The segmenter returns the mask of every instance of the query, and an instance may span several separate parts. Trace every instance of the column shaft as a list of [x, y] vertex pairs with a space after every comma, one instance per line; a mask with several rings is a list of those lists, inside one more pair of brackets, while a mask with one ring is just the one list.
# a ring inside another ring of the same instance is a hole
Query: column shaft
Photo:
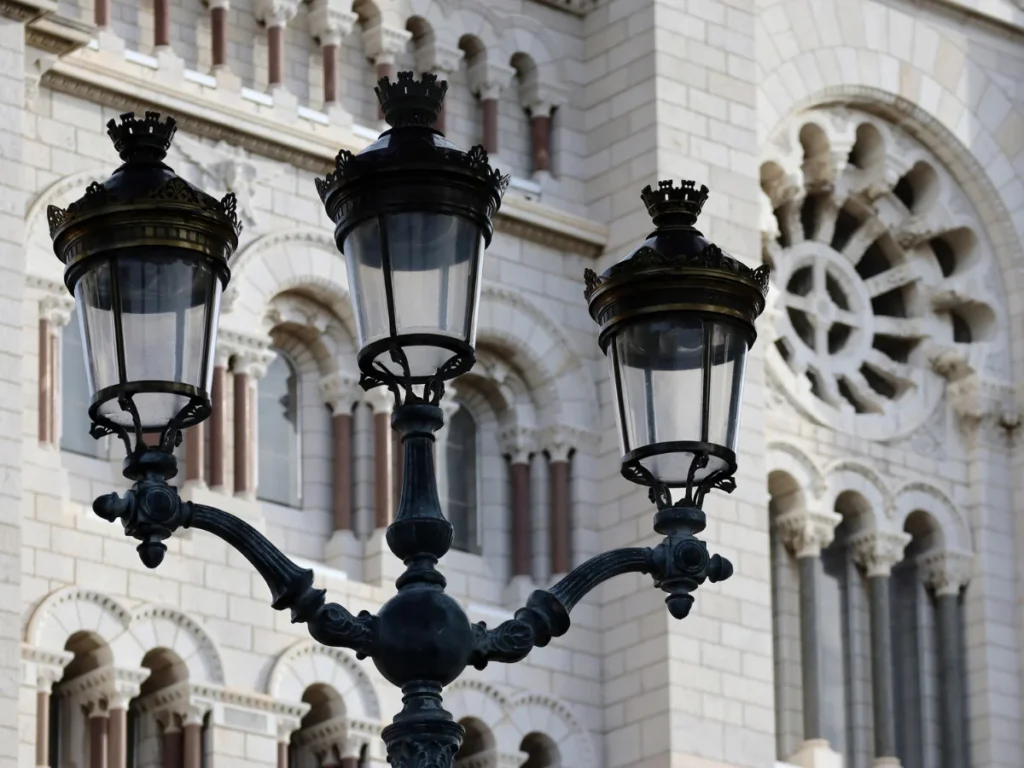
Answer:
[[374, 490], [375, 528], [386, 528], [391, 521], [393, 505], [393, 498], [391, 472], [391, 440], [390, 417], [389, 413], [375, 413], [373, 418], [374, 428]]
[[550, 486], [551, 574], [567, 574], [571, 568], [571, 521], [569, 491], [569, 460], [549, 461]]
[[800, 605], [800, 631], [802, 688], [803, 737], [805, 741], [824, 738], [822, 720], [823, 695], [820, 670], [817, 605], [818, 582], [822, 573], [820, 557], [816, 553], [812, 556], [798, 557]]
[[936, 598], [940, 685], [940, 721], [942, 752], [942, 768], [958, 768], [969, 765], [966, 735], [967, 720], [964, 708], [965, 693], [962, 673], [963, 667], [961, 656], [959, 599], [957, 594], [938, 594]]
[[546, 114], [538, 114], [531, 117], [532, 154], [533, 162], [533, 172], [542, 171], [546, 172], [550, 170], [550, 116]]
[[50, 762], [49, 755], [50, 729], [50, 693], [46, 691], [38, 691], [36, 699], [36, 731], [35, 754], [35, 766], [49, 766]]
[[208, 421], [210, 432], [210, 475], [209, 482], [211, 487], [223, 488], [225, 484], [225, 420], [226, 413], [225, 394], [225, 383], [226, 371], [224, 366], [217, 365], [214, 369], [211, 391], [211, 397], [212, 411]]
[[89, 720], [90, 752], [90, 768], [107, 768], [107, 738], [108, 720], [105, 713], [97, 716], [90, 716]]
[[252, 424], [251, 387], [248, 373], [234, 373], [234, 490], [236, 494], [243, 494], [252, 490], [252, 478], [250, 457], [252, 437]]
[[340, 768], [358, 768], [358, 764], [359, 760], [357, 756], [350, 756], [346, 757], [342, 757], [340, 763]]
[[202, 759], [202, 723], [187, 723], [183, 729], [183, 768], [200, 768]]
[[214, 7], [211, 11], [211, 29], [212, 65], [215, 70], [227, 65], [227, 15], [228, 9], [224, 7]]
[[892, 659], [890, 617], [890, 579], [888, 575], [875, 575], [868, 578], [870, 609], [872, 692], [875, 758], [896, 757], [896, 747], [894, 713], [894, 697], [892, 685], [893, 668]]
[[289, 744], [286, 742], [278, 742], [277, 747], [277, 768], [289, 768]]
[[485, 150], [489, 153], [497, 153], [499, 144], [498, 141], [498, 100], [494, 98], [485, 98], [480, 101], [482, 116], [482, 144]]
[[154, 0], [154, 47], [158, 47], [170, 46], [170, 4], [169, 0]]
[[51, 333], [49, 339], [49, 353], [52, 382], [50, 400], [49, 442], [54, 445], [58, 445], [58, 401], [60, 390], [61, 362], [59, 341], [56, 334]]
[[530, 466], [528, 458], [525, 462], [514, 462], [510, 464], [511, 490], [512, 576], [529, 575], [532, 571], [532, 535], [530, 515]]
[[94, 0], [94, 22], [97, 27], [101, 29], [105, 29], [109, 27], [110, 21], [109, 0]]
[[185, 429], [185, 450], [186, 456], [185, 481], [200, 481], [204, 480], [205, 462], [205, 441], [204, 436], [205, 424], [201, 424]]
[[332, 415], [333, 462], [332, 509], [333, 531], [353, 530], [351, 494], [352, 490], [352, 415], [343, 412]]
[[127, 754], [127, 711], [122, 708], [110, 709], [108, 728], [108, 768], [126, 768]]
[[329, 105], [337, 103], [339, 98], [338, 87], [338, 45], [329, 44], [322, 46], [324, 104]]
[[284, 25], [268, 26], [267, 32], [268, 50], [268, 84], [273, 87], [283, 83], [284, 55]]
[[182, 734], [180, 730], [175, 727], [165, 729], [163, 739], [163, 768], [183, 768], [182, 763]]
[[39, 320], [38, 362], [38, 440], [42, 443], [50, 442], [53, 431], [52, 424], [54, 417], [54, 400], [55, 384], [50, 342], [51, 330], [51, 322], [44, 318]]

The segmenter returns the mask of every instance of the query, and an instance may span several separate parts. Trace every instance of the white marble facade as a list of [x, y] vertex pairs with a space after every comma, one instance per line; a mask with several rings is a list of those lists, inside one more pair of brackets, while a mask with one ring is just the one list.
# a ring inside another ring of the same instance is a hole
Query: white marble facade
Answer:
[[[373, 609], [390, 596], [399, 568], [382, 541], [396, 482], [383, 397], [358, 390], [349, 282], [313, 185], [340, 148], [361, 149], [380, 128], [372, 87], [381, 67], [437, 72], [449, 81], [445, 132], [464, 149], [484, 137], [484, 100], [496, 114], [492, 160], [514, 176], [486, 260], [476, 369], [455, 382], [444, 404], [451, 422], [439, 442], [440, 484], [461, 533], [443, 565], [451, 590], [474, 619], [494, 624], [567, 567], [608, 548], [654, 543], [647, 497], [620, 478], [609, 381], [582, 295], [584, 268], [603, 269], [641, 241], [651, 227], [638, 190], [663, 178], [692, 178], [711, 187], [702, 231], [740, 259], [773, 265], [773, 286], [748, 373], [737, 491], [707, 499], [709, 547], [736, 564], [732, 580], [702, 587], [688, 619], [674, 622], [648, 577], [623, 577], [600, 588], [573, 612], [573, 631], [519, 665], [467, 673], [444, 697], [469, 734], [458, 764], [464, 768], [763, 768], [774, 765], [1017, 768], [1024, 764], [1022, 557], [1024, 319], [1024, 4], [1010, 0], [227, 0], [170, 2], [165, 31], [162, 0], [3, 0], [0, 4], [0, 351], [2, 387], [0, 601], [0, 765], [353, 768], [385, 761], [377, 733], [399, 707], [397, 692], [349, 652], [318, 647], [269, 607], [268, 590], [242, 558], [200, 531], [177, 535], [160, 570], [146, 571], [129, 540], [90, 512], [94, 496], [123, 488], [120, 445], [87, 437], [80, 343], [45, 219], [47, 204], [65, 205], [117, 163], [104, 126], [123, 111], [159, 109], [180, 121], [170, 165], [213, 194], [235, 191], [245, 225], [220, 326], [222, 444], [214, 460], [209, 425], [182, 447], [182, 494], [223, 507], [260, 527], [350, 610]], [[532, 531], [523, 566], [512, 555], [513, 476], [528, 487]], [[352, 487], [339, 494], [336, 449], [344, 432]], [[256, 404], [251, 423], [235, 423], [236, 397]], [[550, 129], [546, 157], [538, 159], [538, 118]], [[227, 24], [222, 57], [215, 50], [215, 17]], [[284, 41], [279, 65], [271, 66], [270, 36]], [[818, 596], [810, 607], [799, 595], [812, 579]], [[816, 639], [812, 661], [800, 644], [809, 631]], [[876, 722], [886, 695], [892, 717]], [[337, 81], [325, 84], [325, 54]]]

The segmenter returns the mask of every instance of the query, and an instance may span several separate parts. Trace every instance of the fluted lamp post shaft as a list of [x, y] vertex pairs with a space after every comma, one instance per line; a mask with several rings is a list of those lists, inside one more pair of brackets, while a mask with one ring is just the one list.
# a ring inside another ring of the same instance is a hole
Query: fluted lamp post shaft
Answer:
[[[93, 510], [107, 521], [119, 520], [148, 568], [158, 567], [166, 552], [164, 541], [180, 528], [196, 528], [220, 537], [244, 556], [269, 584], [273, 608], [287, 611], [324, 645], [351, 648], [403, 692], [403, 708], [381, 733], [394, 768], [451, 766], [465, 731], [443, 707], [442, 690], [471, 666], [482, 670], [490, 661], [513, 663], [569, 631], [571, 609], [602, 581], [629, 572], [650, 573], [676, 618], [687, 615], [700, 584], [728, 579], [733, 567], [696, 537], [705, 527], [704, 497], [711, 489], [732, 490], [744, 361], [767, 290], [767, 269], [753, 270], [724, 254], [693, 227], [708, 189], [663, 182], [641, 194], [657, 229], [638, 250], [600, 276], [587, 269], [585, 294], [610, 363], [623, 447], [622, 476], [650, 488], [655, 530], [665, 537], [658, 545], [606, 552], [579, 565], [550, 589], [535, 591], [511, 619], [492, 629], [471, 622], [460, 604], [445, 592], [446, 579], [436, 566], [452, 545], [453, 532], [438, 499], [433, 453], [434, 436], [444, 424], [440, 402], [447, 382], [473, 368], [483, 258], [509, 178], [491, 168], [482, 146], [463, 153], [434, 128], [447, 86], [431, 75], [400, 73], [395, 83], [383, 78], [376, 89], [390, 129], [360, 154], [340, 151], [333, 172], [316, 184], [353, 280], [362, 387], [386, 386], [396, 400], [391, 422], [402, 440], [402, 489], [397, 514], [385, 533], [390, 550], [406, 565], [394, 596], [375, 613], [353, 614], [313, 587], [313, 572], [299, 567], [249, 524], [221, 510], [182, 500], [168, 481], [178, 473], [173, 451], [184, 430], [209, 416], [219, 296], [230, 279], [227, 265], [241, 235], [233, 195], [219, 202], [180, 179], [163, 161], [174, 134], [174, 120], [151, 113], [110, 122], [109, 132], [124, 163], [105, 184], [93, 184], [76, 204], [48, 210], [54, 244], [87, 334], [113, 329], [109, 345], [87, 345], [117, 351], [113, 360], [87, 356], [94, 436], [115, 434], [127, 447], [123, 474], [134, 482], [129, 491], [97, 498]], [[668, 415], [694, 402], [696, 433], [684, 435]], [[136, 338], [167, 339], [169, 355], [137, 347]], [[141, 324], [156, 331], [142, 336], [130, 332]]]

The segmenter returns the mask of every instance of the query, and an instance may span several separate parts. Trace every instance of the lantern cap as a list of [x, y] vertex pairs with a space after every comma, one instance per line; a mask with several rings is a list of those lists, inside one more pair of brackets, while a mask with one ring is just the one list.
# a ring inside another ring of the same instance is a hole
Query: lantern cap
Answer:
[[227, 260], [237, 247], [242, 225], [238, 217], [236, 196], [231, 192], [218, 200], [184, 180], [163, 162], [176, 132], [176, 123], [172, 117], [161, 119], [160, 113], [148, 112], [140, 119], [133, 113], [126, 113], [108, 123], [108, 134], [123, 163], [106, 181], [89, 183], [82, 197], [63, 208], [51, 204], [47, 209], [47, 220], [56, 255], [66, 265], [65, 282], [71, 292], [82, 268], [81, 263], [88, 257], [131, 246], [144, 248], [147, 244], [176, 247], [193, 251], [210, 260], [226, 285], [228, 278]]
[[435, 123], [440, 114], [448, 86], [447, 81], [438, 81], [435, 74], [425, 73], [420, 80], [415, 80], [412, 72], [400, 72], [395, 83], [391, 83], [387, 77], [381, 79], [375, 89], [385, 120], [392, 128], [416, 126], [428, 127]]
[[342, 149], [336, 157], [333, 170], [314, 183], [328, 215], [336, 225], [335, 237], [340, 250], [349, 233], [361, 223], [382, 214], [419, 212], [457, 215], [475, 220], [489, 243], [493, 228], [493, 221], [510, 178], [491, 166], [484, 147], [477, 145], [465, 153], [430, 126], [438, 117], [448, 84], [427, 73], [417, 81], [411, 72], [400, 72], [396, 83], [382, 77], [375, 88], [386, 118], [392, 127], [358, 154]]
[[753, 335], [755, 321], [764, 309], [769, 282], [769, 268], [766, 264], [752, 268], [726, 253], [692, 226], [708, 196], [708, 188], [685, 180], [677, 187], [670, 181], [659, 181], [657, 189], [646, 186], [640, 194], [657, 228], [634, 252], [599, 275], [591, 268], [584, 271], [584, 294], [594, 320], [601, 325], [601, 343], [604, 348], [614, 327], [641, 314], [648, 315], [659, 312], [691, 312], [704, 315], [723, 316], [747, 325]]

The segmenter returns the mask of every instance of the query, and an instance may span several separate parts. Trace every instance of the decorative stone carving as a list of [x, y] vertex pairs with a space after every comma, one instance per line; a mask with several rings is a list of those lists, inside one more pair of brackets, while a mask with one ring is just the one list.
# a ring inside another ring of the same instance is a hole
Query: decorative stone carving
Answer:
[[527, 463], [531, 455], [537, 451], [538, 441], [537, 429], [517, 424], [503, 428], [499, 433], [498, 438], [502, 453], [508, 455], [512, 463]]
[[811, 511], [804, 509], [785, 513], [774, 518], [774, 523], [783, 542], [797, 558], [818, 557], [823, 549], [833, 542], [836, 528], [842, 519], [840, 514], [830, 511]]
[[34, 678], [26, 681], [34, 684], [39, 692], [51, 693], [53, 685], [61, 679], [65, 667], [73, 660], [73, 654], [66, 651], [55, 651], [37, 648], [24, 642], [21, 647], [21, 654], [23, 662], [28, 665]]
[[901, 532], [873, 530], [856, 534], [848, 540], [855, 561], [865, 569], [868, 577], [889, 576], [893, 566], [903, 559], [905, 547], [911, 539], [911, 535]]
[[504, 88], [511, 84], [516, 73], [513, 68], [489, 61], [486, 56], [480, 56], [467, 67], [467, 77], [470, 90], [480, 99], [497, 99]]
[[321, 378], [318, 384], [318, 390], [325, 404], [329, 406], [334, 413], [349, 413], [355, 404], [363, 400], [364, 392], [358, 385], [358, 376], [350, 376], [337, 371]]
[[394, 408], [394, 396], [390, 390], [384, 386], [379, 386], [365, 392], [363, 398], [366, 403], [370, 405], [374, 415], [383, 413], [390, 414]]
[[457, 71], [464, 56], [464, 52], [460, 49], [446, 46], [437, 42], [433, 32], [417, 43], [415, 54], [415, 60], [418, 71], [435, 73], [443, 77]]
[[924, 553], [917, 557], [915, 561], [923, 582], [938, 595], [955, 595], [970, 582], [973, 571], [974, 557], [971, 553], [946, 550]]
[[298, 0], [255, 0], [253, 7], [254, 16], [260, 23], [265, 24], [268, 28], [285, 26], [297, 14]]
[[346, 0], [313, 0], [308, 15], [309, 30], [313, 37], [319, 40], [320, 46], [335, 45], [340, 45], [342, 40], [350, 34], [358, 20], [358, 15], [351, 11], [351, 3]]
[[46, 295], [39, 301], [39, 313], [40, 319], [48, 321], [56, 329], [64, 326], [70, 321], [71, 314], [75, 307], [74, 301], [62, 286], [63, 295]]
[[548, 115], [555, 108], [565, 103], [568, 96], [568, 90], [562, 86], [541, 79], [539, 70], [535, 68], [526, 77], [521, 80], [519, 92], [520, 103], [524, 109], [529, 110], [532, 116]]
[[395, 59], [395, 55], [406, 50], [412, 35], [410, 31], [386, 25], [379, 19], [364, 29], [363, 36], [364, 54], [377, 66], [388, 64], [393, 66]]

